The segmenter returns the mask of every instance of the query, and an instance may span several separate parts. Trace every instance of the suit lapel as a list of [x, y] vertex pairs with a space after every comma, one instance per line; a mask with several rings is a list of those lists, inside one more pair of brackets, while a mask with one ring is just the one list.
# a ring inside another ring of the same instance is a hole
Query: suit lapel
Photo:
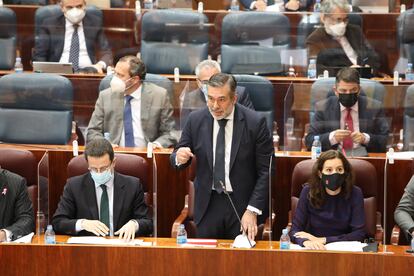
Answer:
[[149, 118], [151, 106], [153, 99], [153, 94], [152, 90], [148, 88], [147, 83], [146, 85], [143, 81], [142, 85], [141, 94], [141, 125], [145, 136]]
[[85, 193], [84, 192], [85, 201], [91, 214], [93, 219], [99, 220], [98, 204], [97, 203], [96, 192], [95, 185], [90, 175], [89, 173], [83, 183], [84, 187]]
[[[83, 20], [82, 25], [83, 27], [85, 40], [87, 51], [92, 63], [95, 63], [95, 58], [93, 49], [94, 47], [93, 42], [94, 44], [95, 30], [98, 29], [92, 20], [91, 21], [87, 12]], [[94, 28], [90, 28], [91, 25]]]
[[204, 133], [209, 134], [199, 140], [206, 145], [208, 163], [210, 167], [210, 170], [213, 171], [213, 122], [214, 120], [207, 108], [205, 111], [205, 115], [204, 122], [201, 122], [201, 128], [199, 134], [203, 134]]
[[340, 129], [340, 121], [341, 117], [340, 104], [337, 96], [333, 96], [331, 97], [335, 97], [334, 100], [333, 104], [331, 104], [329, 108], [331, 108], [331, 112], [327, 113], [330, 114], [331, 114], [332, 118], [328, 118], [329, 121], [327, 122], [331, 121], [334, 129]]
[[244, 132], [245, 125], [243, 121], [244, 121], [244, 117], [242, 113], [240, 111], [236, 103], [235, 107], [234, 116], [233, 130], [232, 139], [231, 153], [230, 158], [230, 168], [229, 170], [231, 171], [233, 165], [239, 148], [243, 132]]
[[119, 220], [122, 209], [122, 204], [124, 200], [125, 192], [125, 184], [120, 182], [119, 179], [118, 181], [119, 176], [116, 172], [114, 176], [114, 181], [113, 185], [114, 185], [113, 206], [113, 222], [114, 232], [118, 230], [123, 225], [118, 225]]
[[366, 99], [367, 98], [363, 96], [359, 96], [358, 101], [358, 113], [359, 127], [359, 131], [362, 132], [367, 132], [368, 130], [368, 123], [369, 123], [366, 118], [369, 118], [368, 114]]

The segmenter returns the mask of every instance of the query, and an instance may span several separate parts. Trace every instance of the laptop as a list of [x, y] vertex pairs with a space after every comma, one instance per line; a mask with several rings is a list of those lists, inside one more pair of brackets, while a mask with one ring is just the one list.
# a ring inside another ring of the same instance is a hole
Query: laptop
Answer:
[[72, 63], [68, 63], [50, 62], [43, 62], [33, 61], [33, 71], [39, 73], [47, 73], [68, 74], [72, 74], [73, 72]]

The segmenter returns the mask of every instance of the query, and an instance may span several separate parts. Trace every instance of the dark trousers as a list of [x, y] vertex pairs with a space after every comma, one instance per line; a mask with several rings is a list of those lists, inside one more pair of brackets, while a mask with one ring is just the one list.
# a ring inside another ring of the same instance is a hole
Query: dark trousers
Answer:
[[240, 224], [228, 198], [226, 194], [223, 193], [219, 194], [213, 190], [210, 199], [208, 207], [203, 217], [197, 226], [197, 237], [200, 238], [225, 239], [233, 239], [240, 234]]

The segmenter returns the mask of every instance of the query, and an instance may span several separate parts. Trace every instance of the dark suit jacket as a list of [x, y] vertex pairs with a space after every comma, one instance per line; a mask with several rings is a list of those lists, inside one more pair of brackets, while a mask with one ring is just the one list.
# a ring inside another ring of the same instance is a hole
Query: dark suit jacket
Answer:
[[[35, 42], [33, 61], [44, 61], [59, 62], [63, 52], [65, 35], [65, 18], [63, 14], [48, 18], [44, 20], [41, 27], [40, 25], [38, 37]], [[101, 26], [99, 26], [100, 19], [87, 12], [82, 22], [84, 31], [87, 51], [90, 58], [93, 64], [100, 60], [104, 61], [108, 65], [112, 65], [113, 59], [111, 49]], [[101, 54], [99, 60], [96, 59], [97, 48]]]
[[[273, 143], [268, 129], [266, 125], [266, 120], [257, 113], [239, 104], [235, 104], [233, 134], [230, 161], [230, 170], [229, 175], [233, 191], [233, 200], [240, 217], [244, 212], [249, 204], [265, 212], [268, 194], [269, 159], [273, 152]], [[176, 168], [181, 169], [190, 165], [191, 161], [178, 167], [175, 165], [176, 150], [181, 147], [189, 147], [195, 155], [197, 159], [196, 177], [194, 182], [195, 192], [195, 199], [194, 218], [196, 225], [200, 222], [206, 211], [209, 202], [212, 189], [213, 177], [213, 147], [212, 143], [213, 119], [207, 107], [201, 110], [193, 112], [189, 115], [188, 121], [184, 128], [180, 141], [170, 157], [171, 164]]]
[[[360, 132], [367, 133], [370, 137], [369, 143], [366, 147], [368, 152], [385, 152], [389, 130], [388, 122], [385, 119], [383, 110], [379, 101], [360, 95], [358, 101], [359, 126]], [[331, 146], [329, 139], [329, 133], [340, 128], [340, 106], [338, 97], [334, 96], [331, 96], [326, 99], [320, 101], [316, 103], [316, 110], [312, 123], [311, 121], [309, 132], [305, 139], [307, 148], [310, 149], [315, 135], [319, 135], [323, 151], [333, 148], [336, 149], [339, 144]]]
[[35, 231], [35, 224], [34, 213], [31, 200], [28, 195], [26, 184], [26, 180], [20, 176], [3, 169], [0, 169], [0, 229], [4, 229], [9, 230], [12, 234], [11, 240], [14, 240]]
[[[240, 0], [241, 4], [243, 5], [245, 9], [250, 9], [251, 3], [256, 0]], [[313, 2], [313, 0], [306, 0], [306, 6], [302, 6], [298, 9], [301, 10], [307, 10], [312, 6]], [[274, 0], [267, 0], [267, 5], [269, 6], [274, 4]], [[284, 3], [286, 3], [290, 0], [284, 0]]]
[[[202, 109], [206, 107], [206, 100], [204, 95], [201, 89], [196, 89], [185, 94], [184, 101], [183, 99], [183, 104], [180, 115], [180, 128], [183, 128], [187, 120], [190, 113], [196, 110]], [[238, 86], [236, 87], [237, 99], [238, 103], [251, 109], [254, 110], [254, 107], [251, 101], [248, 93], [245, 88], [246, 87]]]
[[[95, 184], [89, 172], [75, 177], [69, 178], [65, 186], [64, 191], [52, 220], [53, 227], [57, 233], [69, 235], [92, 235], [94, 234], [83, 230], [76, 234], [75, 227], [76, 221], [80, 219], [99, 220], [99, 213], [96, 196]], [[137, 235], [147, 235], [151, 233], [153, 228], [152, 220], [148, 215], [148, 209], [144, 201], [144, 194], [142, 186], [137, 178], [120, 174], [115, 172], [114, 179], [113, 220], [114, 232], [118, 231], [122, 226], [132, 219], [138, 221], [139, 227]]]
[[[317, 58], [317, 70], [320, 75], [324, 70], [328, 70], [330, 76], [335, 76], [339, 68], [352, 66], [352, 63], [347, 56], [338, 41], [336, 40], [325, 31], [325, 28], [319, 28], [310, 34], [306, 41], [307, 48], [308, 48], [310, 57]], [[364, 37], [362, 32], [359, 26], [348, 24], [346, 29], [345, 36], [358, 56], [357, 61], [358, 65], [369, 65], [374, 69], [374, 73], [379, 68], [380, 64], [379, 58], [375, 51]]]

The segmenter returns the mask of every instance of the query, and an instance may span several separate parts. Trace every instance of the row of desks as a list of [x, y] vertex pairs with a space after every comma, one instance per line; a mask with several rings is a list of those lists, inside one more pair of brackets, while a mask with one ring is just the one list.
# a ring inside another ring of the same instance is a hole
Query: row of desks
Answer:
[[[3, 264], [0, 268], [0, 275], [151, 275], [320, 275], [409, 275], [414, 266], [414, 257], [410, 254], [404, 252], [408, 247], [398, 246], [389, 246], [385, 249], [380, 247], [378, 253], [356, 253], [329, 251], [293, 251], [279, 250], [278, 242], [259, 242], [254, 249], [230, 249], [231, 240], [219, 240], [217, 248], [184, 248], [176, 245], [174, 239], [145, 239], [145, 241], [153, 242], [153, 246], [101, 246], [61, 244], [53, 245], [44, 245], [42, 236], [34, 238], [32, 244], [0, 244], [0, 258]], [[57, 240], [64, 243], [68, 237], [58, 235]]]
[[[184, 197], [187, 191], [188, 170], [178, 171], [170, 166], [169, 157], [171, 152], [170, 148], [156, 151], [155, 156], [157, 167], [157, 181], [158, 223], [157, 228], [159, 237], [170, 237], [172, 223], [180, 213], [184, 205]], [[273, 235], [274, 239], [278, 239], [282, 230], [288, 224], [288, 212], [290, 208], [290, 201], [292, 174], [294, 168], [297, 163], [310, 157], [308, 153], [292, 152], [278, 153], [275, 159], [275, 174], [272, 178], [272, 194], [275, 204], [273, 208], [276, 214], [276, 220]], [[26, 149], [35, 153], [39, 161], [47, 151], [48, 153], [48, 168], [47, 172], [49, 183], [49, 215], [54, 213], [67, 178], [67, 165], [72, 157], [72, 151], [70, 146], [26, 145], [14, 145], [0, 144], [0, 147]], [[386, 203], [387, 222], [386, 231], [388, 238], [394, 225], [393, 214], [408, 182], [414, 172], [414, 163], [410, 160], [395, 160], [395, 165], [388, 165], [388, 172], [387, 177], [388, 185]], [[377, 202], [379, 211], [384, 215], [384, 193], [383, 186], [385, 158], [383, 154], [372, 154], [365, 159], [375, 166], [377, 174]], [[153, 159], [148, 159], [144, 150], [133, 148], [115, 148], [116, 152], [120, 152], [140, 155], [149, 161], [149, 181], [151, 190], [152, 176], [152, 165]]]

